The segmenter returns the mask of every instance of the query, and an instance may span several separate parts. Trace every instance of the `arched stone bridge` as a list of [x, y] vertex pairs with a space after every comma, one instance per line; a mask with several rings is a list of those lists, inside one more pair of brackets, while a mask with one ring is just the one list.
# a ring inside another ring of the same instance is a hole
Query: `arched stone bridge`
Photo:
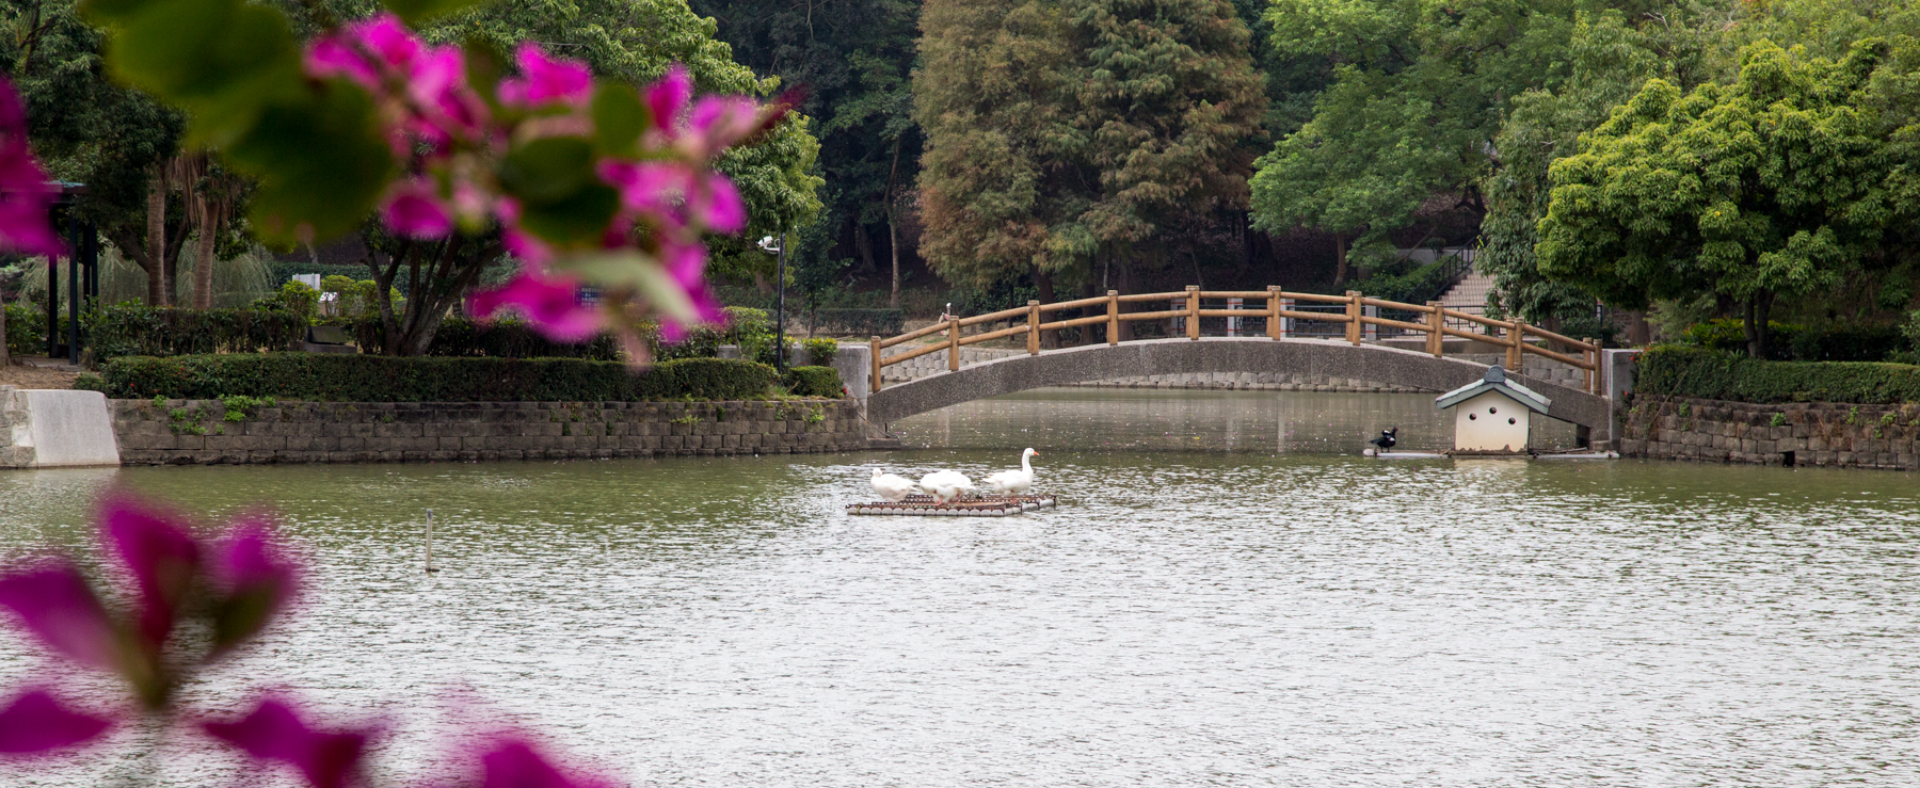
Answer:
[[[869, 423], [882, 427], [894, 421], [956, 404], [1037, 388], [1132, 376], [1199, 373], [1248, 372], [1299, 373], [1340, 377], [1442, 393], [1481, 379], [1489, 365], [1371, 343], [1359, 344], [1313, 339], [1219, 338], [1140, 340], [1108, 345], [1089, 345], [1005, 358], [888, 386], [869, 395], [866, 405]], [[1610, 439], [1611, 405], [1606, 397], [1512, 373], [1512, 379], [1552, 400], [1548, 415], [1588, 429], [1595, 441]]]

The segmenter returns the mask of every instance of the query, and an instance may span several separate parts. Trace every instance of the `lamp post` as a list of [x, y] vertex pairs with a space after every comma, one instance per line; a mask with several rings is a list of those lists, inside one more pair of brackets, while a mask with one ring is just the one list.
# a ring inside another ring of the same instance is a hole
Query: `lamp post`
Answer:
[[759, 245], [763, 250], [776, 252], [778, 257], [776, 279], [776, 370], [785, 373], [787, 361], [785, 353], [784, 336], [785, 272], [787, 233], [783, 230], [777, 247], [772, 246], [773, 240], [771, 236], [762, 239]]

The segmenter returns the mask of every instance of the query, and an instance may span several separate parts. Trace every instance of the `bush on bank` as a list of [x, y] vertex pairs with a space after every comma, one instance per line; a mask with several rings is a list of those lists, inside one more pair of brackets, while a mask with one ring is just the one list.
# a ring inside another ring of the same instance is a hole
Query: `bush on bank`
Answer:
[[1637, 393], [1765, 404], [1799, 402], [1825, 402], [1867, 404], [1890, 404], [1920, 402], [1920, 366], [1870, 362], [1798, 362], [1753, 360], [1737, 354], [1680, 346], [1657, 346], [1640, 355], [1635, 376]]
[[778, 376], [771, 367], [755, 362], [707, 358], [667, 361], [635, 373], [622, 363], [577, 359], [411, 358], [332, 354], [272, 353], [178, 356], [163, 358], [133, 356], [114, 359], [101, 366], [103, 388], [110, 398], [212, 399], [227, 396], [274, 397], [293, 400], [365, 402], [742, 400], [772, 396]]
[[836, 368], [821, 366], [796, 366], [787, 370], [782, 382], [789, 392], [795, 396], [837, 398], [843, 396], [843, 383]]

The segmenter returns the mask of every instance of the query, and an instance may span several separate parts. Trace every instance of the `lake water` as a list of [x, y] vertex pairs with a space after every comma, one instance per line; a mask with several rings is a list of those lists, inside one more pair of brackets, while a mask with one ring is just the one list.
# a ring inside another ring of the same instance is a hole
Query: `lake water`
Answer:
[[[1913, 474], [1635, 462], [1367, 461], [1354, 455], [1370, 433], [1397, 424], [1406, 447], [1441, 446], [1448, 426], [1425, 396], [1067, 389], [970, 404], [894, 425], [915, 450], [857, 455], [454, 465], [130, 469], [0, 473], [0, 553], [17, 558], [48, 541], [85, 548], [90, 500], [118, 484], [217, 518], [261, 502], [277, 508], [315, 566], [314, 590], [293, 619], [184, 696], [197, 709], [236, 710], [250, 687], [282, 688], [341, 718], [381, 717], [392, 727], [385, 777], [424, 775], [447, 748], [449, 734], [514, 721], [633, 786], [1909, 786], [1920, 782], [1920, 482]], [[980, 474], [1014, 465], [1022, 447], [1035, 446], [1040, 484], [1061, 506], [1010, 518], [849, 517], [874, 466], [914, 475], [942, 466]], [[96, 786], [110, 764], [81, 760], [34, 772], [0, 762], [4, 785]], [[168, 766], [166, 785], [227, 786], [239, 779], [228, 757], [199, 753]], [[51, 663], [18, 637], [0, 637], [0, 684], [44, 676]], [[436, 511], [435, 577], [422, 572], [425, 509]], [[111, 684], [86, 675], [62, 678], [83, 697], [111, 698]], [[1571, 430], [1546, 429], [1542, 441], [1570, 440]]]

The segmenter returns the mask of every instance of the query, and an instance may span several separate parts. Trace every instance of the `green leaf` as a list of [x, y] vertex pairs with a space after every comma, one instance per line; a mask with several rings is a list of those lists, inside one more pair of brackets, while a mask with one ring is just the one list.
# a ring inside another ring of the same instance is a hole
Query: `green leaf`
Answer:
[[353, 229], [369, 215], [394, 169], [390, 153], [376, 126], [373, 106], [364, 91], [336, 83], [301, 100], [268, 105], [255, 124], [226, 150], [235, 165], [262, 179], [252, 201], [252, 223], [265, 241], [285, 245], [304, 240], [322, 241]]
[[511, 193], [531, 203], [550, 203], [568, 199], [593, 180], [594, 153], [592, 144], [582, 137], [546, 137], [521, 145], [509, 151], [500, 170], [501, 180]]
[[556, 268], [574, 273], [599, 286], [630, 288], [645, 295], [658, 312], [679, 322], [692, 323], [698, 320], [697, 310], [683, 288], [653, 259], [638, 252], [624, 250], [615, 252], [590, 254], [566, 258], [555, 264]]
[[189, 110], [193, 118], [189, 142], [201, 145], [224, 145], [244, 133], [268, 102], [297, 98], [303, 91], [299, 48], [283, 18], [274, 11], [229, 0], [169, 0], [144, 6], [125, 20], [125, 28], [114, 38], [107, 57], [115, 72], [130, 83]]
[[411, 26], [417, 27], [421, 22], [437, 17], [443, 16], [476, 4], [477, 0], [382, 0], [382, 4], [399, 16]]
[[522, 227], [546, 240], [562, 244], [589, 241], [597, 238], [606, 231], [619, 205], [619, 194], [612, 187], [601, 184], [590, 184], [561, 200], [542, 203], [530, 203], [524, 206], [521, 221]]
[[594, 145], [599, 154], [615, 156], [631, 156], [635, 150], [635, 143], [651, 122], [651, 113], [633, 88], [622, 84], [608, 82], [601, 85], [594, 96], [591, 108], [595, 129]]

